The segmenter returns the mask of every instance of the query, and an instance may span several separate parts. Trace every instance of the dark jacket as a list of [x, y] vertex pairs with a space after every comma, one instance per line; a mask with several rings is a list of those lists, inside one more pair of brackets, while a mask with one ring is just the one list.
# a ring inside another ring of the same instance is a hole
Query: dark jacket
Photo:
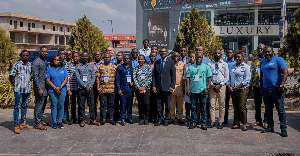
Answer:
[[156, 88], [157, 91], [161, 90], [164, 91], [168, 91], [170, 87], [174, 89], [175, 88], [176, 78], [176, 72], [175, 65], [174, 61], [170, 58], [167, 58], [166, 62], [165, 63], [163, 71], [161, 71], [161, 62], [162, 60], [160, 59], [155, 62], [153, 73], [152, 87], [155, 88]]

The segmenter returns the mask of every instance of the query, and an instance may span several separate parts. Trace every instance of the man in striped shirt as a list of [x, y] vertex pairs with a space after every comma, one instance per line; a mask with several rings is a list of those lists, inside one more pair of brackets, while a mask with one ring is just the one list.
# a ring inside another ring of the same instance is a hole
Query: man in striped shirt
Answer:
[[[31, 84], [30, 80], [31, 70], [31, 64], [32, 63], [28, 62], [30, 53], [26, 50], [23, 50], [20, 54], [21, 58], [18, 62], [13, 65], [9, 78], [10, 82], [14, 87], [15, 103], [13, 117], [14, 115], [14, 131], [16, 134], [20, 134], [20, 128], [23, 129], [32, 129], [33, 127], [28, 125], [26, 121], [26, 118], [28, 103], [31, 91]], [[21, 123], [19, 126], [19, 109], [21, 109]]]

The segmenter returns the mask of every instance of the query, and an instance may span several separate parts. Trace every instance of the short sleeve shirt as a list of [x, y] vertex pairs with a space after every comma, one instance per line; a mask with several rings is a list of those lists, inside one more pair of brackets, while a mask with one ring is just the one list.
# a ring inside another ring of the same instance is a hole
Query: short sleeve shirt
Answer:
[[[100, 80], [100, 84], [99, 88], [103, 89], [102, 90], [102, 93], [114, 93], [115, 85], [115, 78], [117, 67], [115, 64], [110, 64], [112, 63], [108, 64], [110, 65], [100, 64], [97, 71], [97, 76], [98, 76]], [[108, 81], [107, 82], [103, 81], [107, 78], [104, 77], [108, 77]]]
[[[54, 67], [49, 67], [46, 72], [45, 79], [50, 79], [51, 82], [57, 87], [61, 86], [61, 85], [64, 81], [65, 78], [68, 78], [68, 74], [66, 69], [63, 67], [59, 67], [58, 69]], [[48, 87], [48, 92], [51, 93], [55, 92], [53, 88], [52, 87]], [[63, 88], [62, 86], [61, 92], [66, 91], [66, 85]]]
[[263, 59], [260, 63], [260, 70], [263, 74], [263, 88], [270, 89], [278, 88], [280, 85], [282, 79], [282, 75], [281, 70], [287, 68], [287, 65], [285, 61], [282, 57], [274, 56], [270, 61], [265, 59]]
[[14, 92], [23, 93], [30, 93], [31, 91], [31, 83], [30, 79], [31, 71], [31, 66], [32, 66], [30, 62], [26, 63], [28, 64], [26, 65], [20, 60], [12, 66], [12, 71], [11, 69], [10, 75], [15, 77]]
[[185, 68], [185, 64], [183, 62], [179, 61], [176, 65], [175, 63], [176, 73], [176, 81], [175, 88], [173, 94], [183, 94], [182, 91], [182, 84], [184, 73]]
[[[207, 78], [212, 77], [212, 73], [210, 67], [206, 64], [202, 63], [201, 65], [193, 64], [188, 68], [187, 75], [187, 76], [185, 77], [190, 78], [190, 92], [193, 93], [201, 93], [207, 86]], [[199, 81], [195, 81], [196, 75], [199, 75], [196, 77], [199, 77]]]

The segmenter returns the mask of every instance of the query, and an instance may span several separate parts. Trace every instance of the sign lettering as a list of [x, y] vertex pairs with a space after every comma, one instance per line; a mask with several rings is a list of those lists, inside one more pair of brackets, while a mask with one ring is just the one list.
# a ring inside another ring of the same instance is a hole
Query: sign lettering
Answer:
[[263, 35], [261, 36], [268, 35], [274, 35], [274, 36], [278, 35], [279, 26], [277, 25], [247, 25], [243, 26], [213, 26], [214, 31], [216, 36], [234, 36], [253, 35]]

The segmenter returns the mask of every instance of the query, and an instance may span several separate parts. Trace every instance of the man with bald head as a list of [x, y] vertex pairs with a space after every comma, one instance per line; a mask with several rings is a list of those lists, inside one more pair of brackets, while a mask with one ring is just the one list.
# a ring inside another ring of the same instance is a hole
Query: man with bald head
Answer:
[[[107, 53], [111, 54], [110, 63], [114, 64], [117, 63], [117, 58], [115, 56], [115, 52], [113, 47], [109, 46], [107, 49], [106, 53]], [[101, 60], [104, 61], [104, 59]]]
[[115, 93], [114, 95], [115, 89], [115, 78], [117, 67], [115, 64], [111, 63], [111, 55], [110, 53], [106, 53], [105, 55], [104, 53], [104, 64], [102, 64], [98, 67], [97, 74], [97, 87], [98, 93], [101, 97], [101, 114], [101, 125], [105, 125], [106, 114], [106, 110], [108, 110], [109, 118], [110, 122], [112, 125], [116, 125], [116, 123], [113, 119], [114, 111], [114, 103]]
[[174, 52], [172, 56], [173, 59], [175, 63], [176, 73], [176, 79], [175, 88], [172, 94], [171, 101], [171, 107], [170, 112], [171, 116], [169, 122], [169, 124], [172, 124], [174, 122], [175, 118], [175, 108], [177, 108], [178, 112], [178, 123], [183, 124], [184, 124], [183, 119], [182, 121], [183, 109], [183, 101], [185, 90], [184, 92], [185, 86], [185, 81], [183, 81], [183, 77], [185, 73], [185, 65], [182, 61], [178, 61], [180, 60], [180, 55], [178, 52]]
[[[255, 120], [256, 120], [253, 124], [249, 125], [253, 127], [259, 126], [263, 126], [263, 128], [267, 128], [268, 124], [267, 126], [265, 115], [264, 116], [264, 120], [262, 120], [261, 113], [262, 95], [262, 94], [260, 91], [260, 61], [262, 61], [264, 57], [264, 55], [263, 51], [265, 47], [265, 45], [261, 43], [262, 44], [259, 44], [257, 48], [257, 52], [258, 56], [255, 56], [252, 61], [251, 66], [252, 75], [251, 82], [253, 88], [253, 92], [255, 105]], [[263, 123], [264, 121], [264, 125]]]

